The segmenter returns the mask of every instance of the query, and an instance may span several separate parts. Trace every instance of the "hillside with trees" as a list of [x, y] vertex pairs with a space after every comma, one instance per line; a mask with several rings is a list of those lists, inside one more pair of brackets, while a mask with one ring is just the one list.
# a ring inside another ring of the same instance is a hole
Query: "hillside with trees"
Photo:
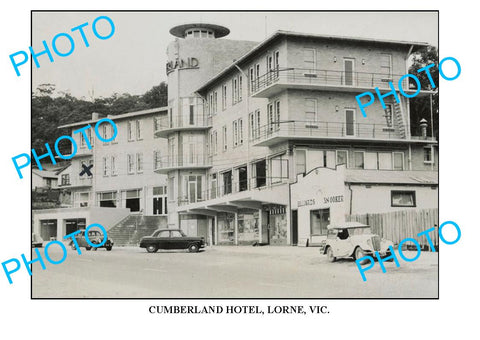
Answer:
[[[49, 143], [52, 149], [56, 139], [62, 135], [68, 134], [69, 130], [59, 129], [56, 127], [66, 124], [90, 120], [92, 112], [97, 112], [103, 115], [114, 115], [165, 106], [167, 105], [167, 84], [163, 82], [158, 85], [153, 87], [142, 95], [131, 95], [127, 93], [121, 94], [116, 93], [107, 98], [96, 98], [92, 100], [79, 99], [61, 91], [59, 95], [55, 95], [55, 85], [51, 84], [43, 84], [38, 87], [32, 95], [31, 106], [31, 116], [32, 120], [31, 131], [31, 140], [32, 146], [40, 155], [45, 148], [45, 143]], [[68, 143], [61, 143], [61, 151], [68, 155], [70, 149]]]

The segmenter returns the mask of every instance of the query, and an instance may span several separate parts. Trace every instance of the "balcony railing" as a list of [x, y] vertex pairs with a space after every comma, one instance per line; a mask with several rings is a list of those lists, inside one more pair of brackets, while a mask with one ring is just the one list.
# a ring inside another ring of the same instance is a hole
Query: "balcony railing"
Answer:
[[211, 126], [211, 118], [206, 115], [202, 114], [186, 114], [182, 115], [168, 116], [157, 118], [154, 123], [155, 133], [175, 129], [184, 129], [193, 128], [191, 129], [200, 128], [207, 128]]
[[386, 125], [378, 124], [355, 123], [337, 122], [311, 121], [281, 121], [262, 126], [254, 131], [252, 138], [253, 142], [260, 142], [273, 137], [320, 137], [338, 138], [343, 137], [347, 138], [372, 139], [402, 139], [400, 132], [394, 128]]
[[[388, 82], [392, 82], [397, 88], [399, 79], [404, 75], [364, 72], [351, 72], [330, 70], [290, 68], [284, 69], [275, 69], [255, 79], [252, 83], [251, 94], [255, 94], [276, 83], [288, 84], [309, 85], [338, 87], [371, 88], [389, 89]], [[409, 78], [405, 78], [402, 83], [403, 90], [415, 90], [414, 83], [409, 83]]]
[[161, 157], [155, 160], [154, 166], [155, 170], [169, 169], [180, 168], [207, 168], [211, 166], [211, 158], [206, 155], [200, 154], [198, 155], [176, 156], [169, 156]]
[[[260, 190], [265, 189], [274, 185], [284, 183], [288, 181], [288, 177], [255, 177], [257, 178], [252, 178], [242, 181], [233, 181], [233, 182], [221, 185], [216, 185], [215, 187], [199, 192], [192, 193], [192, 196], [185, 195], [178, 198], [178, 204], [180, 206], [203, 201], [210, 200], [250, 190]], [[223, 181], [222, 175], [218, 178]]]

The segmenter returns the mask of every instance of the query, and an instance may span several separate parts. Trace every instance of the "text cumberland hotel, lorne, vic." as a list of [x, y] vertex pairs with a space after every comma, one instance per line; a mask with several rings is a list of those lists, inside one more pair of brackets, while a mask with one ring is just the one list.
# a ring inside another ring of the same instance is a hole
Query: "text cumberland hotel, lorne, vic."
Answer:
[[[422, 121], [418, 135], [412, 135], [410, 120], [410, 99], [401, 96], [398, 104], [391, 95], [385, 98], [386, 109], [377, 102], [369, 106], [367, 118], [361, 115], [355, 96], [378, 87], [381, 93], [389, 92], [388, 82], [395, 83], [408, 72], [408, 57], [428, 44], [423, 43], [394, 41], [278, 31], [262, 42], [236, 41], [225, 38], [230, 32], [226, 27], [209, 24], [187, 24], [171, 28], [170, 33], [176, 38], [167, 47], [168, 106], [110, 117], [118, 128], [118, 136], [110, 143], [96, 142], [92, 149], [87, 148], [81, 134], [72, 135], [80, 146], [70, 165], [56, 175], [69, 180], [61, 186], [72, 192], [71, 208], [34, 210], [34, 230], [45, 239], [59, 238], [90, 223], [101, 223], [117, 245], [130, 243], [162, 226], [179, 227], [189, 235], [204, 236], [208, 244], [251, 244], [256, 242], [287, 245], [320, 243], [326, 236], [327, 224], [343, 223], [348, 215], [432, 208], [438, 208], [438, 151], [436, 139], [426, 135], [430, 122]], [[103, 115], [93, 112], [91, 120], [62, 126], [73, 131], [87, 124], [94, 125]], [[91, 176], [79, 175], [84, 167], [92, 164]], [[112, 133], [107, 124], [103, 132], [105, 139]], [[423, 89], [417, 96], [429, 95]]]

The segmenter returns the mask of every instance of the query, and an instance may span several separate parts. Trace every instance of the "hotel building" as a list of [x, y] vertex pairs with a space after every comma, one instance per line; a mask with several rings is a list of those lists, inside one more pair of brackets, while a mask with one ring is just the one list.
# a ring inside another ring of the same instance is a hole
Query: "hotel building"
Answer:
[[[167, 47], [168, 107], [109, 117], [117, 123], [119, 130], [116, 140], [109, 143], [96, 142], [92, 149], [85, 148], [71, 161], [73, 210], [94, 212], [86, 223], [107, 223], [107, 229], [123, 227], [128, 216], [156, 217], [154, 225], [146, 233], [156, 226], [181, 227], [187, 234], [204, 236], [210, 244], [251, 244], [257, 242], [275, 245], [313, 244], [326, 237], [326, 225], [344, 222], [347, 215], [438, 207], [438, 142], [426, 133], [428, 122], [422, 121], [421, 136], [413, 136], [410, 130], [410, 100], [398, 93], [399, 103], [392, 95], [385, 97], [386, 109], [377, 101], [366, 109], [367, 117], [362, 116], [355, 98], [357, 94], [379, 88], [381, 93], [390, 92], [389, 82], [397, 85], [400, 78], [408, 72], [408, 59], [413, 52], [428, 45], [421, 43], [320, 35], [278, 31], [261, 43], [223, 39], [230, 31], [225, 27], [208, 24], [186, 24], [169, 30], [176, 39]], [[64, 213], [57, 210], [34, 213], [38, 228], [54, 214]], [[93, 177], [77, 176], [84, 164], [94, 164]], [[99, 116], [93, 116], [91, 121], [67, 125], [73, 130], [98, 121]], [[58, 236], [67, 232], [65, 219], [57, 225]], [[417, 90], [405, 82], [403, 89], [409, 94]], [[107, 137], [111, 131], [105, 126], [102, 133]], [[104, 208], [108, 208], [109, 214], [99, 213]], [[419, 96], [431, 94], [422, 90]]]

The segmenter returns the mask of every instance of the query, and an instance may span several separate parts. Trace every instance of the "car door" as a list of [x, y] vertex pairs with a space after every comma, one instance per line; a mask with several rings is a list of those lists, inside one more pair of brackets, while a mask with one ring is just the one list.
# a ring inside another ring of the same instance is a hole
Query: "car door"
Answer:
[[156, 240], [157, 245], [159, 249], [171, 249], [169, 248], [170, 246], [169, 242], [170, 240], [170, 231], [166, 230], [163, 230], [158, 233]]
[[177, 230], [173, 230], [172, 232], [171, 230], [171, 239], [172, 249], [183, 249], [187, 248], [186, 240], [185, 239], [181, 233]]
[[339, 257], [349, 256], [352, 252], [353, 251], [352, 246], [351, 240], [349, 236], [349, 233], [347, 229], [343, 229], [338, 231], [336, 242], [336, 253], [335, 255]]

